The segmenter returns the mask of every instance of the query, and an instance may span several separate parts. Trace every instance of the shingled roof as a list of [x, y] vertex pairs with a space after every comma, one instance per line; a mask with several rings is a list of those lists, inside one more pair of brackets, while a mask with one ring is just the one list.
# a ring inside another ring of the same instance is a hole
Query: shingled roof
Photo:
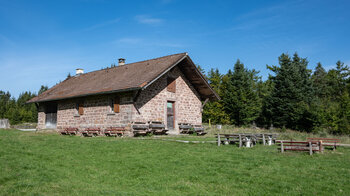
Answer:
[[28, 103], [39, 102], [44, 102], [92, 95], [131, 91], [144, 89], [175, 66], [179, 66], [189, 80], [198, 92], [203, 100], [207, 98], [214, 100], [219, 99], [218, 95], [214, 91], [194, 64], [187, 53], [180, 53], [149, 60], [132, 63], [96, 71], [90, 72], [76, 76], [71, 77], [56, 85], [34, 98], [28, 101]]

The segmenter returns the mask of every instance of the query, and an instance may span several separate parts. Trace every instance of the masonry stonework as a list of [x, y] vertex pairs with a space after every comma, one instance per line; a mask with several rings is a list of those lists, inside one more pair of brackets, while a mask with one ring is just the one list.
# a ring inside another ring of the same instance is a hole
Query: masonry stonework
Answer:
[[38, 110], [38, 120], [37, 129], [45, 129], [45, 119], [46, 121], [45, 116], [46, 118], [45, 113], [45, 108], [43, 104], [40, 104]]
[[[178, 67], [175, 67], [138, 94], [136, 92], [119, 94], [102, 95], [90, 96], [78, 99], [72, 99], [62, 100], [57, 102], [57, 130], [61, 130], [68, 127], [75, 127], [82, 129], [89, 127], [99, 127], [103, 129], [108, 127], [119, 126], [129, 126], [132, 121], [140, 121], [145, 122], [153, 120], [161, 121], [166, 124], [167, 115], [166, 117], [167, 102], [171, 101], [175, 103], [175, 129], [178, 134], [178, 123], [190, 123], [194, 125], [199, 125], [202, 123], [201, 102], [199, 94]], [[38, 123], [38, 129], [45, 129], [45, 104], [39, 104]], [[111, 107], [111, 103], [112, 97], [120, 96], [120, 113], [114, 113]], [[167, 78], [169, 77], [176, 79], [176, 89], [175, 93], [167, 91]], [[78, 114], [77, 103], [83, 103], [84, 112], [82, 116]], [[132, 101], [136, 95], [136, 103]]]
[[[135, 110], [133, 115], [135, 121], [147, 121], [156, 120], [161, 121], [167, 124], [166, 119], [166, 109], [168, 101], [173, 101], [175, 104], [175, 130], [178, 130], [178, 123], [190, 123], [196, 125], [201, 125], [202, 121], [201, 105], [201, 101], [198, 93], [197, 92], [178, 67], [175, 68], [160, 78], [148, 87], [143, 91], [142, 91], [135, 104]], [[167, 91], [167, 77], [175, 78], [176, 88], [175, 93]]]

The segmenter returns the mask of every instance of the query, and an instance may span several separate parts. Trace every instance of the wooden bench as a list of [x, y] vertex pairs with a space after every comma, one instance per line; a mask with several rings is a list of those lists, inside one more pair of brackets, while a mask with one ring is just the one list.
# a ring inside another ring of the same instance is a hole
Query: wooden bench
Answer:
[[125, 127], [110, 127], [106, 129], [105, 130], [104, 132], [105, 136], [109, 136], [109, 137], [113, 136], [116, 137], [120, 136], [121, 137], [123, 136], [125, 131]]
[[240, 141], [239, 138], [239, 134], [219, 134], [216, 136], [218, 140], [218, 146], [220, 146], [220, 144], [233, 144], [239, 141]]
[[276, 141], [278, 134], [270, 133], [258, 133], [253, 135], [255, 136], [254, 139], [255, 139], [257, 143], [262, 143], [264, 145], [271, 145], [275, 143], [276, 143]]
[[68, 128], [63, 129], [65, 130], [60, 131], [61, 135], [76, 135], [79, 131], [79, 129], [77, 128], [70, 127]]
[[96, 127], [89, 127], [91, 128], [86, 128], [85, 130], [81, 132], [83, 136], [88, 137], [95, 137], [99, 135], [100, 135], [101, 129]]
[[340, 139], [332, 138], [307, 138], [307, 141], [316, 142], [321, 142], [322, 144], [322, 146], [326, 147], [330, 147], [334, 150], [335, 150], [340, 142]]
[[204, 127], [201, 126], [203, 125], [193, 125], [192, 127], [194, 134], [195, 132], [197, 136], [202, 136], [207, 134], [207, 132], [204, 132]]
[[191, 130], [192, 126], [191, 124], [187, 123], [179, 123], [178, 126], [179, 124], [180, 133], [185, 134], [192, 134], [193, 132], [193, 130]]
[[306, 141], [288, 141], [278, 140], [280, 141], [276, 141], [276, 142], [279, 146], [278, 150], [279, 148], [282, 154], [283, 153], [286, 151], [302, 151], [309, 152], [310, 156], [311, 155], [315, 152], [321, 152], [323, 151], [322, 142]]
[[150, 133], [151, 133], [149, 129], [149, 125], [143, 122], [133, 122], [131, 126], [132, 130], [133, 130], [134, 136], [144, 136]]
[[160, 121], [150, 121], [148, 122], [149, 126], [149, 131], [152, 133], [156, 135], [166, 135], [168, 130], [166, 128], [165, 130], [165, 125]]
[[239, 133], [237, 134], [219, 134], [216, 136], [218, 140], [218, 146], [220, 146], [222, 144], [237, 144], [235, 143], [239, 142], [239, 147], [243, 147], [243, 143], [246, 147], [251, 147], [255, 145], [256, 143], [256, 139], [254, 139], [254, 134], [243, 133]]

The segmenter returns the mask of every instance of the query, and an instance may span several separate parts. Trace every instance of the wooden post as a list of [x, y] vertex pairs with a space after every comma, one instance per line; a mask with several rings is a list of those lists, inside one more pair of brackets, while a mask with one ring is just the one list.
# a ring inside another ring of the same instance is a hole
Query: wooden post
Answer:
[[243, 147], [242, 146], [242, 137], [240, 133], [239, 135], [239, 148]]
[[284, 150], [283, 141], [281, 141], [281, 153], [284, 153]]
[[319, 152], [322, 153], [323, 153], [323, 149], [322, 140], [320, 140], [319, 143]]
[[218, 136], [216, 137], [218, 137], [218, 141], [217, 145], [220, 146], [221, 142], [220, 135], [218, 132]]
[[265, 134], [261, 134], [263, 135], [263, 145], [266, 145]]
[[312, 147], [312, 142], [309, 142], [309, 154], [312, 155], [313, 154]]

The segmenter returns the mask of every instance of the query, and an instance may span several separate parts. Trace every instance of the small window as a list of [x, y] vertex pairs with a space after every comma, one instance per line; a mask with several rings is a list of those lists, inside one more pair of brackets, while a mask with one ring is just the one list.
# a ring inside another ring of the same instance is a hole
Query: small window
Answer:
[[113, 104], [113, 108], [112, 106], [114, 113], [119, 113], [120, 111], [120, 99], [121, 98], [117, 97], [115, 99], [114, 97], [113, 103], [112, 101]]
[[78, 113], [78, 115], [83, 115], [84, 113], [84, 107], [82, 102], [76, 104], [76, 108]]
[[170, 93], [171, 92], [175, 93], [176, 91], [176, 80], [173, 78], [167, 78], [167, 89]]

